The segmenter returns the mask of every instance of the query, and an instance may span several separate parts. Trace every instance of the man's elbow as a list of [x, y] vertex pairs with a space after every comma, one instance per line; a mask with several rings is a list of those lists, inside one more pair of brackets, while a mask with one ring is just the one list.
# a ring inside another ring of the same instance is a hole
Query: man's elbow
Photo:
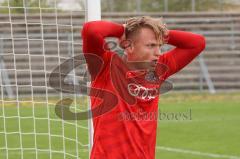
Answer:
[[94, 31], [95, 25], [95, 21], [89, 21], [91, 22], [87, 22], [83, 24], [82, 33], [81, 31], [82, 36], [90, 36], [95, 34], [95, 29]]
[[204, 50], [206, 46], [206, 41], [204, 36], [202, 35], [199, 36], [199, 40], [198, 47], [200, 52]]

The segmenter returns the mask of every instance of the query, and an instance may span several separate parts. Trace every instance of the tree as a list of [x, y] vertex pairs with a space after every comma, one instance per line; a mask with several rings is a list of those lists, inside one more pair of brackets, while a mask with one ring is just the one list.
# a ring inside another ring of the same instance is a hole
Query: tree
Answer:
[[[43, 8], [50, 7], [50, 4], [46, 1], [48, 0], [39, 0], [41, 1], [37, 0], [6, 0], [0, 5], [5, 6], [6, 6], [7, 9], [8, 6], [12, 7], [16, 7], [18, 8], [13, 8], [11, 9], [11, 13], [24, 13], [25, 11], [24, 9], [28, 7], [39, 7]], [[6, 10], [2, 10], [1, 13], [5, 13], [7, 12], [8, 14], [8, 10], [4, 9]]]

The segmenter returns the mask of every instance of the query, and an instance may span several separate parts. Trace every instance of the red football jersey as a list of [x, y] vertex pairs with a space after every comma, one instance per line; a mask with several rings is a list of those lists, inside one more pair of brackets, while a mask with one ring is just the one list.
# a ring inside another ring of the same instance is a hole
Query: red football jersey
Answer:
[[[162, 54], [159, 58], [155, 71], [158, 78], [158, 82], [152, 82], [147, 79], [147, 74], [143, 73], [138, 75], [133, 71], [128, 68], [117, 54], [111, 51], [104, 49], [105, 43], [104, 37], [115, 37], [120, 38], [124, 32], [124, 28], [122, 25], [106, 21], [92, 21], [84, 24], [82, 32], [83, 44], [83, 52], [85, 56], [89, 71], [92, 76], [91, 91], [90, 90], [91, 102], [91, 107], [93, 111], [94, 139], [93, 147], [91, 153], [91, 159], [155, 159], [155, 153], [157, 125], [158, 104], [160, 91], [158, 90], [167, 78], [180, 70], [194, 59], [205, 47], [205, 38], [201, 35], [189, 32], [174, 30], [169, 30], [169, 35], [168, 44], [175, 46], [173, 49]], [[90, 54], [95, 56], [86, 56]], [[150, 78], [153, 75], [149, 74]]]

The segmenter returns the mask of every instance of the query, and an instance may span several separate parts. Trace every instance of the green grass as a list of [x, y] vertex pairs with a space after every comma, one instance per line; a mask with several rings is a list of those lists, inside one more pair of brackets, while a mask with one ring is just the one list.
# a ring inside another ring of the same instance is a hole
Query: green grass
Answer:
[[[31, 159], [35, 158], [42, 159], [49, 159], [50, 157], [53, 159], [72, 159], [77, 158], [76, 155], [80, 158], [88, 158], [88, 147], [86, 146], [88, 143], [88, 138], [87, 121], [70, 121], [72, 120], [66, 121], [62, 120], [57, 117], [54, 111], [55, 105], [53, 104], [58, 102], [53, 99], [48, 101], [51, 104], [41, 103], [39, 100], [37, 103], [33, 102], [18, 102], [20, 103], [6, 101], [2, 102], [1, 101], [0, 110], [0, 159], [19, 159], [17, 158]], [[80, 99], [76, 102], [81, 103], [86, 105], [86, 99]], [[82, 109], [86, 109], [78, 105], [77, 108]], [[6, 152], [6, 147], [9, 149]]]
[[[240, 94], [234, 93], [229, 94], [219, 94], [215, 95], [203, 94], [196, 94], [192, 95], [188, 94], [172, 94], [164, 96], [159, 105], [161, 112], [189, 112], [190, 109], [192, 119], [184, 120], [160, 120], [158, 127], [157, 145], [159, 146], [178, 149], [192, 151], [197, 151], [203, 153], [208, 153], [232, 156], [237, 156], [240, 158], [240, 121]], [[212, 157], [197, 155], [192, 155], [188, 153], [175, 152], [158, 149], [156, 151], [157, 157], [155, 158], [170, 159], [183, 159], [187, 158], [194, 159], [202, 158], [207, 159]]]
[[[197, 152], [240, 157], [240, 125], [240, 93], [221, 94], [211, 95], [206, 93], [198, 94], [191, 94], [169, 93], [161, 97], [159, 104], [159, 108], [161, 112], [170, 115], [182, 113], [188, 116], [180, 119], [172, 118], [161, 118], [158, 123], [157, 147], [169, 148], [181, 151], [169, 151], [165, 149], [156, 148], [156, 158], [159, 159], [210, 159], [214, 157], [192, 154], [188, 152], [192, 151], [197, 151]], [[54, 114], [54, 104], [57, 100], [52, 98], [47, 106], [46, 103], [24, 102], [16, 103], [7, 101], [0, 101], [0, 159], [10, 158], [15, 159], [21, 158], [28, 159], [38, 158], [39, 159], [47, 159], [51, 157], [54, 159], [62, 159], [60, 158], [73, 159], [78, 157], [84, 159], [88, 158], [88, 148], [82, 144], [88, 144], [88, 134], [87, 130], [81, 127], [87, 127], [87, 121], [62, 121]], [[86, 106], [86, 99], [79, 99], [76, 103], [81, 103]], [[181, 150], [185, 150], [184, 154]], [[21, 118], [18, 117], [20, 114]], [[62, 137], [64, 133], [64, 138]], [[191, 109], [191, 118], [190, 116]]]

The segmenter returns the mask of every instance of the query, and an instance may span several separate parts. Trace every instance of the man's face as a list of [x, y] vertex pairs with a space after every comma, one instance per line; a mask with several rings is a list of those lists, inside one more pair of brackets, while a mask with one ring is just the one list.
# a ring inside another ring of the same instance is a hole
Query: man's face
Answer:
[[128, 61], [141, 61], [150, 62], [158, 60], [159, 57], [161, 52], [160, 51], [160, 43], [158, 42], [154, 33], [150, 28], [141, 28], [141, 29], [138, 35], [136, 35], [131, 47], [126, 50], [128, 57]]

